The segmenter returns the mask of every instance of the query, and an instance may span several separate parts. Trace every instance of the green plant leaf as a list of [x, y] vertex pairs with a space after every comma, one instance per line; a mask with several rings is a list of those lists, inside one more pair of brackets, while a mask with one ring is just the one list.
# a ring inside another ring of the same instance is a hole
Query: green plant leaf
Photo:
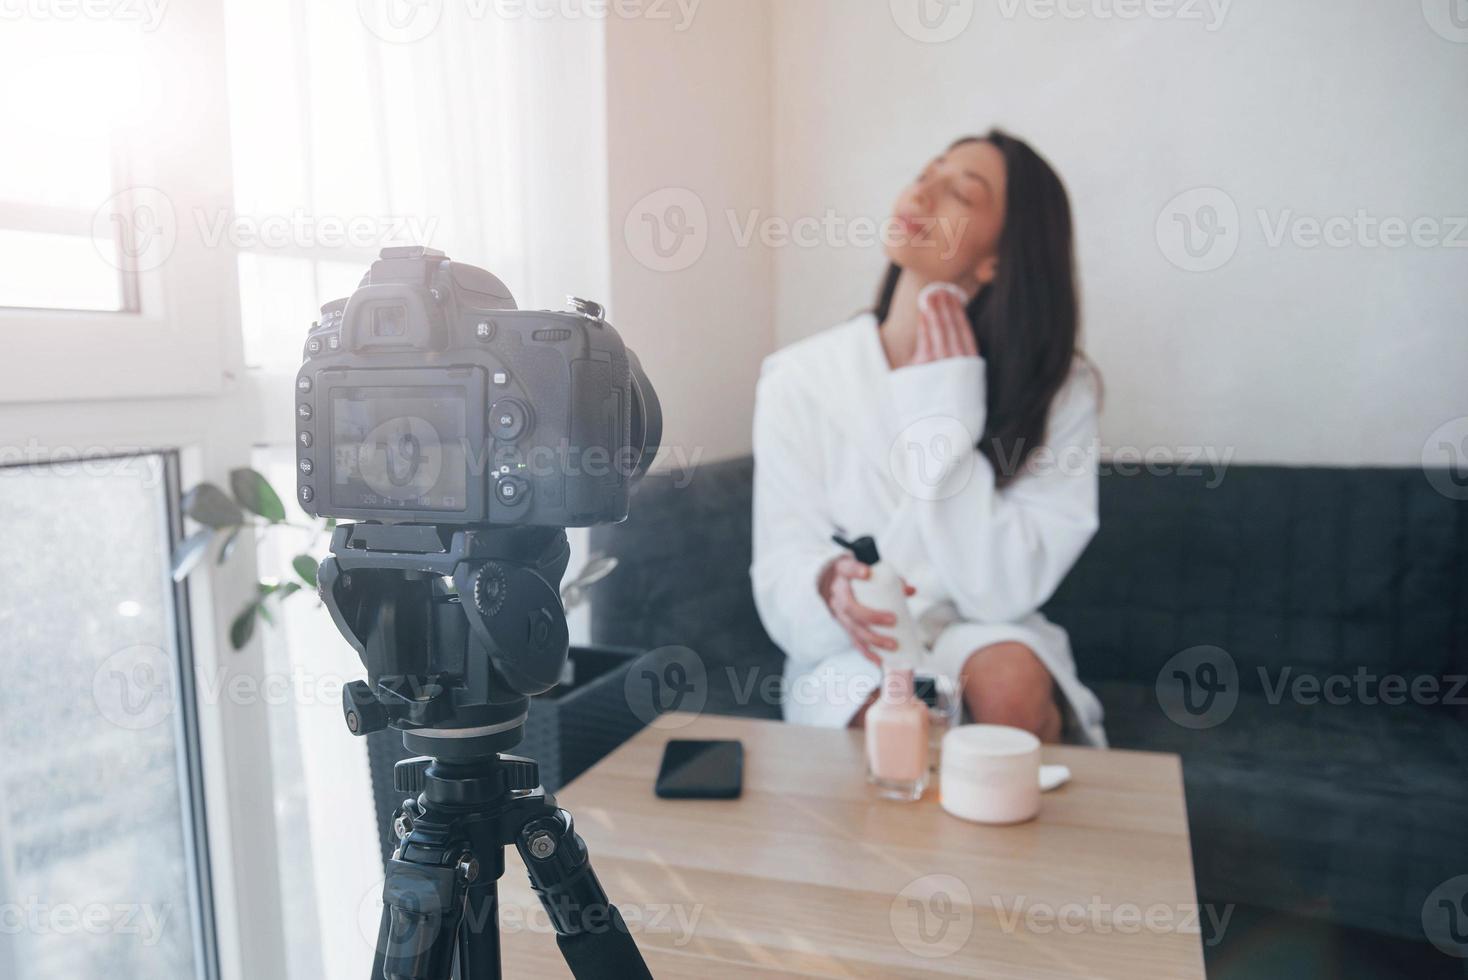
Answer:
[[257, 605], [257, 610], [258, 616], [268, 624], [274, 627], [275, 623], [273, 614], [269, 608], [265, 603], [262, 602]]
[[236, 547], [242, 528], [237, 526], [227, 534], [220, 549], [217, 559], [217, 565], [221, 566], [225, 564], [232, 555]]
[[239, 526], [244, 522], [244, 515], [240, 507], [224, 491], [214, 484], [204, 483], [193, 488], [184, 496], [182, 504], [184, 513], [195, 521], [212, 528], [221, 529]]
[[302, 590], [302, 586], [300, 583], [292, 582], [286, 584], [280, 588], [277, 594], [280, 601], [283, 601], [292, 595]]
[[311, 555], [303, 554], [295, 557], [292, 561], [292, 567], [303, 582], [315, 590], [317, 586], [318, 563]]
[[241, 650], [249, 643], [255, 632], [257, 613], [260, 607], [257, 603], [251, 603], [232, 621], [229, 632], [230, 640], [233, 649], [237, 651]]
[[247, 510], [264, 518], [272, 523], [279, 523], [285, 521], [286, 515], [281, 500], [267, 479], [261, 473], [249, 468], [240, 468], [230, 472], [230, 483], [235, 499]]
[[216, 532], [212, 529], [203, 529], [189, 536], [179, 543], [172, 556], [172, 577], [175, 582], [182, 582], [202, 560]]

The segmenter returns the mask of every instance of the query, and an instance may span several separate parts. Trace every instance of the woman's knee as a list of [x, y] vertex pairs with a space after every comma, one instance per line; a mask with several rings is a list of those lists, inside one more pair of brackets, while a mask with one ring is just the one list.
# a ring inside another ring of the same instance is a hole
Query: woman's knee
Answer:
[[1048, 670], [1031, 648], [1022, 643], [1009, 642], [975, 651], [966, 662], [961, 678], [965, 699], [970, 711], [979, 723], [1009, 725], [1031, 731], [1042, 737], [1050, 737], [1059, 713], [1054, 700], [1054, 681]]

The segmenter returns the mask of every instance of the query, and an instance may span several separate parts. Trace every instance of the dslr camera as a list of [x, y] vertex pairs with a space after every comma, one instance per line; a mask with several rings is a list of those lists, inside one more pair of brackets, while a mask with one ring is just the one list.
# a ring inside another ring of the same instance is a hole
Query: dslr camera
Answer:
[[628, 515], [630, 487], [650, 468], [661, 440], [662, 418], [658, 399], [638, 360], [608, 323], [599, 304], [572, 298], [570, 312], [519, 311], [508, 287], [488, 271], [451, 260], [440, 251], [422, 247], [385, 248], [351, 297], [327, 304], [308, 335], [295, 393], [298, 500], [311, 516], [375, 523], [563, 528], [622, 522]]

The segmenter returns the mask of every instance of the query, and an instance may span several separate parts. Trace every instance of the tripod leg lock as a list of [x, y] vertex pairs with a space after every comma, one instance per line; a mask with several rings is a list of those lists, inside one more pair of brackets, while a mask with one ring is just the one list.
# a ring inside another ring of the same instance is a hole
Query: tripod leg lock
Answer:
[[453, 961], [455, 936], [463, 915], [466, 874], [462, 861], [450, 866], [422, 865], [393, 860], [384, 886], [384, 910], [378, 945], [385, 969], [382, 974], [390, 980], [447, 977]]
[[583, 841], [575, 831], [572, 816], [566, 810], [557, 810], [552, 814], [532, 820], [523, 827], [515, 842], [530, 876], [532, 883], [558, 934], [567, 935], [604, 930], [608, 924], [608, 898], [590, 865], [588, 852]]
[[570, 812], [557, 810], [528, 820], [514, 840], [529, 874], [534, 888], [554, 926], [559, 947], [576, 980], [651, 980], [651, 976], [620, 913], [609, 901], [590, 864], [587, 848], [575, 830]]

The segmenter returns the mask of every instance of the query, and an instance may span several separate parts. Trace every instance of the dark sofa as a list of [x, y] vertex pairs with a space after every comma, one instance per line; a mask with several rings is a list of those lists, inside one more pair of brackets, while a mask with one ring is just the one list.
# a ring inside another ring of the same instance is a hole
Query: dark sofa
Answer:
[[[1468, 672], [1468, 505], [1439, 495], [1421, 471], [1300, 469], [1237, 466], [1221, 479], [1175, 475], [1104, 475], [1101, 484], [1101, 532], [1045, 611], [1070, 631], [1081, 674], [1105, 703], [1108, 735], [1115, 747], [1177, 752], [1183, 759], [1197, 883], [1201, 900], [1275, 909], [1407, 938], [1422, 938], [1422, 903], [1436, 886], [1468, 868], [1468, 688], [1456, 687]], [[593, 635], [596, 642], [647, 648], [682, 646], [696, 651], [708, 675], [707, 712], [779, 718], [778, 699], [759, 696], [781, 675], [782, 656], [759, 625], [748, 582], [752, 462], [746, 458], [701, 467], [690, 478], [652, 477], [639, 488], [629, 523], [593, 532], [593, 548], [620, 557], [621, 567], [596, 590]], [[1199, 657], [1225, 673], [1198, 675], [1227, 700], [1196, 719], [1178, 714], [1184, 681], [1174, 656], [1202, 646], [1180, 665], [1194, 671]]]

